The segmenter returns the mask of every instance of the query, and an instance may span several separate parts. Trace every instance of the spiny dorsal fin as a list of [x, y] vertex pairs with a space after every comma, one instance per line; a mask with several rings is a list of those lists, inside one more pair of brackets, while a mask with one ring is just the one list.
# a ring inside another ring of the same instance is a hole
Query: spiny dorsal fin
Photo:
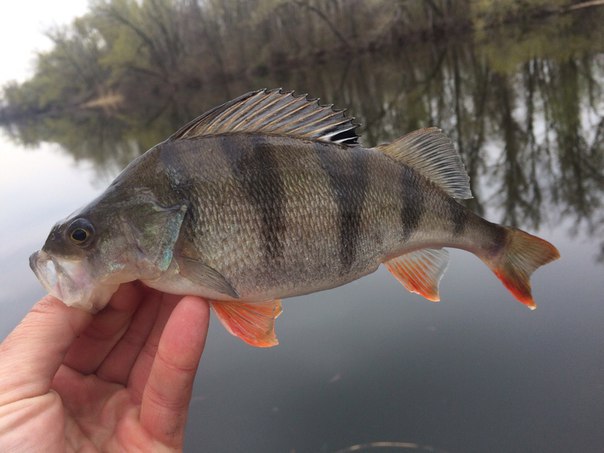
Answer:
[[265, 89], [248, 93], [208, 111], [184, 126], [171, 136], [169, 140], [189, 139], [211, 135], [242, 132], [260, 132], [269, 134], [284, 135], [323, 141], [352, 145], [357, 143], [358, 138], [354, 131], [357, 125], [340, 110], [334, 109], [332, 105], [321, 106], [316, 99], [312, 100], [303, 95], [296, 96], [291, 92], [284, 92], [280, 89], [270, 90]]
[[443, 189], [454, 198], [463, 199], [472, 198], [468, 176], [461, 158], [455, 149], [452, 141], [438, 128], [432, 127], [417, 130], [407, 134], [392, 143], [379, 146], [375, 149], [385, 153], [411, 167]]

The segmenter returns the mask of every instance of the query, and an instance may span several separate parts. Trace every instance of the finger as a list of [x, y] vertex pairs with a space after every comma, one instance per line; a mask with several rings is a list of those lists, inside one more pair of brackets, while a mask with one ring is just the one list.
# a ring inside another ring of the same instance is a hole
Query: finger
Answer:
[[153, 291], [149, 291], [138, 307], [126, 332], [114, 347], [97, 370], [97, 376], [102, 379], [107, 381], [126, 385], [135, 362], [147, 340], [158, 316], [159, 309], [162, 298], [160, 293]]
[[65, 357], [64, 364], [83, 374], [90, 374], [96, 370], [126, 331], [135, 312], [145, 292], [144, 288], [134, 283], [122, 284], [112, 298], [110, 304], [95, 316], [92, 321], [73, 344]]
[[[105, 382], [90, 376], [83, 378], [80, 373], [65, 365], [61, 365], [57, 371], [52, 382], [51, 387], [60, 397], [63, 405], [71, 417], [80, 418], [87, 420], [92, 420], [95, 414], [103, 413], [106, 415], [110, 412], [106, 411], [108, 403], [117, 408], [116, 402], [123, 401], [128, 398], [116, 395], [123, 389], [122, 385], [110, 382]], [[108, 420], [113, 416], [107, 416], [104, 420]]]
[[0, 394], [0, 405], [9, 403], [14, 401], [47, 393], [50, 387], [52, 379], [63, 360], [66, 353], [73, 342], [91, 321], [93, 316], [79, 309], [68, 307], [52, 296], [46, 296], [35, 305], [21, 322], [5, 340], [0, 346], [0, 380], [2, 387]]
[[206, 301], [197, 297], [186, 296], [176, 307], [164, 330], [142, 399], [140, 418], [141, 424], [153, 437], [163, 444], [174, 447], [181, 447], [193, 384], [200, 358], [205, 345], [209, 321], [209, 306]]
[[182, 298], [182, 296], [178, 296], [156, 293], [159, 297], [158, 303], [159, 307], [155, 322], [151, 330], [132, 367], [128, 381], [128, 385], [133, 401], [140, 404], [142, 396], [156, 353], [163, 330], [175, 306]]

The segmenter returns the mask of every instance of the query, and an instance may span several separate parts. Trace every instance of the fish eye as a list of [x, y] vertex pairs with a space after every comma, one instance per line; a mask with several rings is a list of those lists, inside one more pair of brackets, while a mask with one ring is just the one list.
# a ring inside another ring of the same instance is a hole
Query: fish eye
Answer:
[[87, 219], [80, 218], [73, 221], [70, 225], [68, 231], [68, 235], [72, 242], [77, 245], [84, 245], [89, 242], [90, 238], [93, 236], [94, 230], [93, 226]]
[[84, 242], [87, 238], [89, 233], [85, 230], [82, 228], [76, 228], [71, 234], [71, 238], [77, 243]]

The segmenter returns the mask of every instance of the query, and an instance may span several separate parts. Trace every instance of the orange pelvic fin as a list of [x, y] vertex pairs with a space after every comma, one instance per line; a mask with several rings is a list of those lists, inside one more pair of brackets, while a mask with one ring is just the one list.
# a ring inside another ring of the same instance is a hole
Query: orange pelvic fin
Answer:
[[233, 335], [238, 337], [249, 344], [256, 347], [269, 347], [276, 346], [278, 343], [274, 328], [275, 320], [282, 312], [280, 299], [261, 302], [227, 301], [211, 301], [211, 306], [226, 329]]
[[438, 302], [440, 299], [438, 288], [439, 282], [446, 269], [448, 262], [448, 252], [443, 249], [421, 249], [400, 256], [384, 263], [386, 267], [406, 289], [413, 293], [419, 294], [431, 301]]
[[517, 299], [531, 309], [535, 309], [536, 305], [531, 294], [530, 277], [533, 272], [541, 266], [555, 260], [560, 257], [558, 250], [550, 243], [542, 239], [515, 228], [505, 226], [507, 235], [505, 248], [494, 258], [482, 259], [484, 261], [512, 294]]

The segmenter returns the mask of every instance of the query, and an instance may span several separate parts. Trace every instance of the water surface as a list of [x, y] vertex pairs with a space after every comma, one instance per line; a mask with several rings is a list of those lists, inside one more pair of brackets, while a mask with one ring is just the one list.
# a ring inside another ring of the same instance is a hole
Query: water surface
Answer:
[[28, 254], [40, 247], [53, 223], [100, 193], [126, 163], [202, 111], [253, 88], [281, 86], [309, 93], [348, 109], [359, 121], [363, 144], [376, 145], [420, 127], [438, 125], [454, 138], [465, 160], [475, 197], [467, 204], [490, 220], [518, 226], [553, 242], [563, 258], [535, 273], [533, 280], [534, 296], [540, 308], [533, 313], [516, 301], [476, 257], [456, 250], [441, 285], [442, 302], [435, 305], [407, 292], [384, 270], [335, 290], [286, 300], [276, 328], [281, 344], [269, 350], [252, 349], [231, 336], [213, 319], [194, 394], [187, 431], [187, 451], [336, 452], [357, 444], [385, 441], [415, 443], [420, 451], [472, 452], [601, 451], [604, 447], [604, 295], [604, 39], [597, 17], [586, 16], [580, 27], [566, 18], [459, 39], [436, 45], [414, 46], [237, 82], [193, 91], [179, 90], [169, 99], [145, 99], [141, 105], [38, 119], [3, 130], [0, 136], [0, 288], [0, 336], [4, 338], [43, 292], [27, 265]]

